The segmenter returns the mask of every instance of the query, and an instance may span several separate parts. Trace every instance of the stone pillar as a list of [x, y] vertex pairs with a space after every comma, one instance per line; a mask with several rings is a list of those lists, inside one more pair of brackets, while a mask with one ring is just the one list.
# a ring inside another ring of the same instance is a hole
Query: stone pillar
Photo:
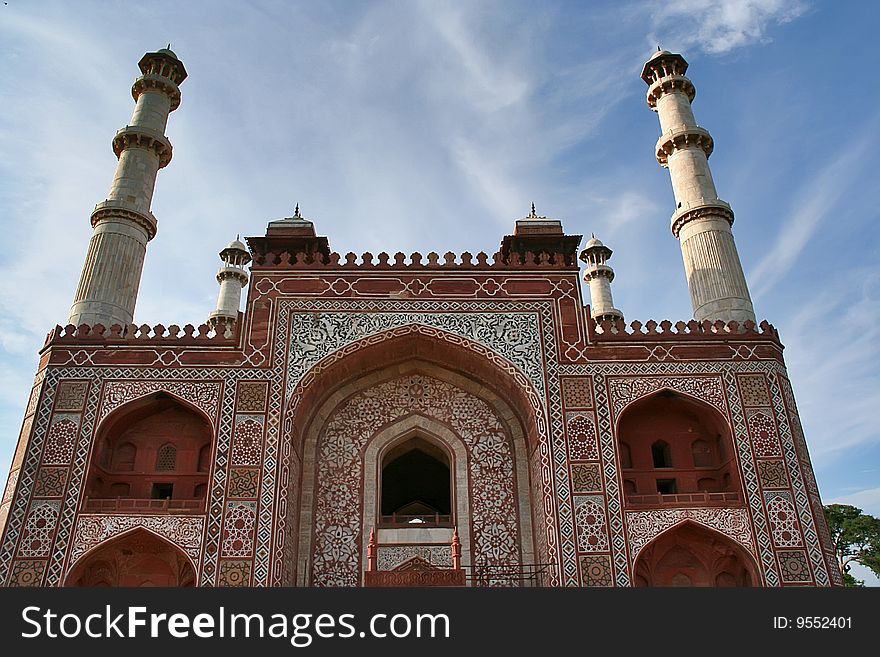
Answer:
[[658, 113], [662, 133], [656, 145], [656, 155], [659, 163], [669, 170], [677, 208], [671, 219], [672, 232], [680, 241], [695, 320], [755, 321], [755, 315], [731, 228], [735, 217], [729, 205], [718, 198], [708, 161], [714, 145], [710, 133], [696, 124], [691, 105], [695, 92], [694, 86], [685, 75], [688, 65], [681, 55], [659, 50], [644, 66], [642, 78], [649, 86], [647, 101], [650, 108]]
[[623, 313], [614, 307], [613, 299], [610, 285], [614, 277], [614, 270], [606, 264], [613, 252], [593, 235], [581, 253], [579, 258], [588, 265], [584, 275], [584, 280], [589, 284], [591, 301], [590, 305], [592, 318], [597, 322], [607, 320], [615, 322], [624, 318]]
[[220, 252], [220, 256], [224, 264], [218, 271], [216, 278], [220, 286], [217, 307], [209, 316], [208, 323], [214, 327], [221, 322], [225, 323], [227, 328], [232, 326], [238, 318], [242, 290], [247, 284], [249, 277], [245, 267], [251, 260], [250, 254], [243, 243], [236, 239]]
[[157, 222], [150, 209], [158, 170], [171, 162], [172, 146], [164, 134], [169, 113], [179, 107], [181, 95], [178, 85], [188, 76], [184, 67], [171, 50], [163, 49], [156, 52], [145, 54], [138, 64], [142, 74], [132, 86], [132, 95], [136, 103], [130, 124], [118, 131], [113, 140], [113, 149], [118, 158], [118, 165], [107, 199], [97, 205], [91, 215], [93, 233], [69, 319], [69, 324], [103, 324], [106, 328], [116, 323], [125, 326], [132, 323], [147, 243], [156, 235]]

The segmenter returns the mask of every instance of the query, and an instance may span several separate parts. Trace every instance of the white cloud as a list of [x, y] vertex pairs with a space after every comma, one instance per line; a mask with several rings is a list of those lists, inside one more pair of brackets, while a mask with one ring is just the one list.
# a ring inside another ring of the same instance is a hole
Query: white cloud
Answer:
[[825, 504], [842, 504], [854, 506], [863, 510], [866, 514], [880, 518], [880, 487], [867, 489], [834, 498], [830, 500], [825, 500]]
[[669, 49], [686, 50], [695, 44], [709, 54], [719, 54], [754, 43], [768, 41], [767, 31], [770, 26], [789, 22], [804, 14], [809, 6], [802, 0], [672, 0], [658, 3], [654, 15], [656, 26], [652, 40]]
[[859, 178], [855, 173], [859, 166], [864, 166], [864, 156], [877, 140], [873, 126], [869, 125], [870, 130], [859, 131], [829, 163], [803, 184], [793, 203], [792, 209], [781, 223], [775, 243], [749, 274], [747, 279], [752, 282], [752, 298], [758, 300], [772, 289], [779, 281], [784, 279], [808, 243], [824, 221], [829, 218], [837, 202]]

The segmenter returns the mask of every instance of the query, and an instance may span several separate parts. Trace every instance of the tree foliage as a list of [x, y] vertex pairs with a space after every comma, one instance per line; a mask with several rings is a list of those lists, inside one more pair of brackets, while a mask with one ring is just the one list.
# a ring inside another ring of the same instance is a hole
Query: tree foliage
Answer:
[[860, 509], [851, 505], [831, 504], [824, 507], [836, 555], [847, 586], [863, 586], [862, 582], [849, 575], [850, 565], [854, 562], [869, 568], [880, 578], [880, 519], [866, 514]]

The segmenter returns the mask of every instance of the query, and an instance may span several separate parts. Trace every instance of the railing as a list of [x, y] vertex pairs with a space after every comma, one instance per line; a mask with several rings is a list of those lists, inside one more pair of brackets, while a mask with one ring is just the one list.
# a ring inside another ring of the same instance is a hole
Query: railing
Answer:
[[379, 521], [380, 528], [410, 528], [415, 527], [434, 528], [438, 527], [445, 528], [450, 528], [453, 526], [452, 521], [452, 515], [432, 514], [415, 515], [401, 514], [381, 515]]
[[142, 499], [120, 498], [107, 499], [99, 498], [85, 498], [83, 510], [87, 512], [108, 513], [127, 512], [132, 513], [144, 512], [153, 513], [157, 512], [172, 513], [203, 513], [205, 508], [205, 499], [187, 500], [163, 499]]
[[663, 494], [633, 495], [626, 495], [626, 505], [646, 505], [679, 506], [689, 504], [695, 504], [707, 506], [725, 506], [731, 504], [742, 504], [742, 495], [737, 492], [695, 492], [691, 493]]
[[551, 564], [490, 564], [486, 562], [482, 562], [464, 567], [468, 572], [467, 578], [473, 587], [541, 587], [550, 586]]

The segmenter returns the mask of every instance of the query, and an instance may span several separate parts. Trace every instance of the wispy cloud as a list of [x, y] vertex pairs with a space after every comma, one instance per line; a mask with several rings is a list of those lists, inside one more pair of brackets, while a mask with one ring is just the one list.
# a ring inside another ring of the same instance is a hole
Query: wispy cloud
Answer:
[[787, 217], [781, 222], [776, 241], [772, 247], [749, 273], [748, 280], [752, 282], [752, 297], [758, 301], [785, 277], [817, 230], [830, 217], [837, 202], [859, 178], [855, 174], [858, 168], [865, 165], [864, 154], [877, 143], [876, 121], [871, 121], [866, 128], [857, 132], [831, 161], [803, 185], [797, 194]]
[[750, 44], [769, 40], [767, 33], [770, 26], [787, 23], [803, 15], [808, 10], [808, 4], [802, 0], [674, 0], [657, 3], [654, 15], [656, 26], [651, 40], [676, 49], [691, 49], [694, 45], [711, 54], [721, 54]]
[[880, 487], [857, 491], [853, 493], [837, 497], [830, 500], [826, 500], [826, 504], [842, 504], [854, 506], [861, 509], [868, 514], [880, 518]]

